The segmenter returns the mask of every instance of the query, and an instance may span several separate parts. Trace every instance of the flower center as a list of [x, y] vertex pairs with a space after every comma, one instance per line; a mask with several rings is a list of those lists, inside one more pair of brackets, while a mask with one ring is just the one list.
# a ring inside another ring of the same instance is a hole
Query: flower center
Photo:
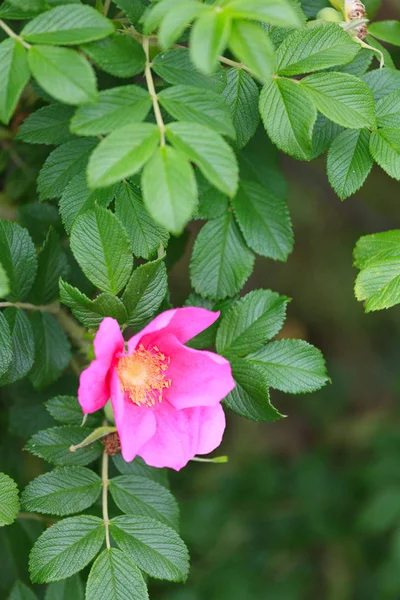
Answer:
[[168, 368], [170, 357], [166, 357], [155, 345], [150, 349], [145, 349], [141, 343], [138, 348], [131, 355], [121, 357], [117, 366], [117, 372], [121, 387], [123, 392], [128, 394], [129, 398], [138, 406], [154, 406], [156, 401], [162, 402], [162, 393], [163, 389], [171, 387], [171, 379], [165, 379], [165, 373]]

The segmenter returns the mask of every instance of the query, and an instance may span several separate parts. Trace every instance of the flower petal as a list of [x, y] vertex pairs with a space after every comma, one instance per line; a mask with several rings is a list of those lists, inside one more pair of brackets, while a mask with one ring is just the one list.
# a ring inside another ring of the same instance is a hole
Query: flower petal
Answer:
[[170, 379], [172, 384], [163, 394], [175, 408], [180, 409], [198, 406], [215, 406], [236, 386], [232, 376], [230, 364], [226, 359], [212, 352], [194, 350], [183, 345], [173, 336], [166, 336], [158, 341], [158, 346], [163, 353], [170, 357], [170, 363], [165, 375], [166, 379]]
[[129, 462], [133, 460], [138, 453], [139, 449], [150, 440], [155, 433], [156, 429], [156, 421], [153, 408], [145, 406], [139, 407], [129, 400], [125, 398], [120, 386], [116, 369], [114, 369], [111, 376], [111, 397], [115, 421], [121, 444], [121, 452], [125, 461]]
[[124, 350], [124, 340], [118, 323], [115, 319], [109, 318], [105, 318], [101, 323], [94, 341], [95, 360], [81, 373], [80, 380], [80, 385], [78, 391], [78, 399], [85, 414], [94, 412], [102, 408], [106, 403], [110, 396], [109, 383], [109, 371], [116, 355]]
[[131, 338], [128, 343], [129, 353], [132, 353], [140, 341], [146, 346], [154, 344], [161, 334], [170, 334], [175, 335], [180, 342], [185, 343], [198, 334], [212, 325], [218, 318], [220, 313], [196, 307], [184, 307], [163, 312], [154, 319], [140, 332]]
[[177, 470], [182, 469], [195, 454], [209, 452], [215, 449], [221, 442], [225, 426], [225, 417], [221, 406], [191, 408], [182, 410], [177, 410], [167, 402], [163, 402], [155, 406], [154, 413], [156, 420], [156, 434], [137, 452], [147, 464], [158, 468], [167, 467]]

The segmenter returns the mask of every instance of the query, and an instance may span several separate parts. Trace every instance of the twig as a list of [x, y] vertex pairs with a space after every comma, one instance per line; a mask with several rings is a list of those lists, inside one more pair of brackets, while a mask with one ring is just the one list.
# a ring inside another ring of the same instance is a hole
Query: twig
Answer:
[[104, 451], [102, 461], [102, 486], [103, 484], [102, 493], [102, 508], [103, 518], [105, 526], [105, 530], [106, 546], [109, 550], [111, 546], [110, 543], [109, 526], [108, 503], [108, 488], [109, 484], [108, 473], [108, 455], [106, 451]]
[[17, 40], [26, 48], [28, 49], [32, 46], [29, 44], [13, 31], [4, 21], [0, 19], [0, 26], [8, 36]]
[[56, 303], [45, 305], [36, 305], [29, 303], [15, 302], [17, 303], [7, 302], [0, 302], [0, 308], [14, 307], [23, 309], [43, 312], [47, 312], [54, 315], [59, 313], [60, 309], [59, 305]]
[[146, 58], [145, 72], [145, 76], [148, 89], [150, 95], [152, 99], [153, 107], [157, 124], [159, 128], [160, 132], [160, 144], [162, 147], [166, 145], [165, 134], [165, 125], [162, 116], [155, 88], [151, 70], [151, 65], [149, 53], [149, 37], [144, 35], [142, 43]]

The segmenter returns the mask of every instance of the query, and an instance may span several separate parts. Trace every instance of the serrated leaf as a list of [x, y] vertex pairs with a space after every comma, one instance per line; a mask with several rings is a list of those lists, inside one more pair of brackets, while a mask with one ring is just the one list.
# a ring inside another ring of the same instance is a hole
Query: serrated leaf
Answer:
[[145, 55], [142, 47], [136, 40], [129, 36], [116, 33], [102, 40], [82, 45], [81, 48], [100, 69], [116, 77], [125, 78], [131, 77], [143, 71], [145, 63]]
[[354, 252], [354, 266], [359, 269], [361, 269], [378, 260], [387, 260], [385, 259], [400, 257], [400, 230], [392, 230], [380, 233], [372, 234], [361, 237], [357, 242]]
[[[34, 356], [34, 343], [32, 330], [29, 319], [24, 311], [17, 308], [11, 307], [6, 309], [3, 314], [9, 326], [11, 338], [12, 350], [12, 358], [5, 373], [0, 366], [0, 372], [3, 371], [3, 375], [0, 378], [0, 384], [3, 385], [13, 383], [19, 379], [23, 378], [30, 370], [33, 364]], [[6, 353], [7, 343], [2, 342], [0, 354], [0, 364]]]
[[[52, 398], [46, 402], [46, 408], [52, 417], [56, 420], [66, 424], [81, 425], [84, 417], [81, 407], [77, 398], [72, 396], [67, 396], [63, 395]], [[97, 414], [90, 415], [88, 414], [85, 423], [89, 426], [98, 424]]]
[[62, 195], [67, 185], [86, 165], [88, 161], [88, 155], [97, 144], [97, 140], [89, 139], [75, 139], [60, 146], [53, 150], [47, 158], [38, 176], [37, 185], [40, 200], [51, 199], [59, 197]]
[[140, 569], [157, 579], [165, 579], [169, 581], [184, 581], [187, 576], [189, 566], [187, 548], [177, 533], [166, 525], [145, 517], [121, 516], [110, 520], [110, 533], [122, 551], [128, 554]]
[[45, 0], [9, 0], [12, 5], [26, 12], [33, 11], [41, 11], [46, 10], [47, 6]]
[[210, 90], [205, 91], [193, 86], [177, 85], [161, 91], [158, 95], [159, 102], [172, 116], [178, 120], [195, 122], [210, 128], [217, 132], [235, 138], [235, 132], [230, 113], [229, 108], [223, 98], [218, 94]]
[[259, 366], [265, 373], [270, 386], [271, 387], [287, 393], [303, 393], [315, 391], [321, 388], [328, 380], [326, 373], [325, 362], [320, 350], [311, 345], [303, 340], [293, 339], [284, 339], [269, 343], [262, 349], [248, 356], [247, 359]]
[[191, 24], [193, 20], [203, 12], [207, 12], [207, 7], [199, 2], [195, 2], [192, 0], [187, 0], [186, 2], [182, 2], [178, 5], [170, 8], [161, 23], [158, 34], [158, 39], [160, 44], [163, 49], [167, 49], [172, 46], [172, 44], [178, 40], [184, 32], [187, 26]]
[[129, 85], [127, 86], [117, 87], [106, 90], [99, 93], [98, 101], [94, 104], [90, 104], [82, 106], [77, 110], [71, 122], [71, 131], [79, 135], [96, 135], [108, 133], [131, 122], [138, 122], [143, 121], [146, 117], [152, 104], [150, 96], [148, 92], [136, 85]]
[[226, 71], [227, 81], [227, 85], [221, 94], [230, 109], [231, 115], [236, 132], [236, 145], [239, 149], [245, 146], [255, 133], [260, 120], [258, 105], [259, 91], [257, 85], [249, 74], [242, 69], [231, 68]]
[[376, 104], [376, 114], [378, 127], [385, 128], [385, 127], [394, 128], [400, 128], [400, 90], [396, 90], [380, 99]]
[[215, 299], [222, 299], [237, 294], [241, 289], [253, 270], [254, 260], [254, 255], [245, 243], [230, 211], [224, 215], [205, 224], [196, 239], [191, 260], [190, 273], [192, 284], [195, 290], [203, 296]]
[[380, 21], [372, 23], [368, 26], [368, 32], [375, 37], [383, 41], [391, 44], [396, 46], [400, 46], [400, 22], [393, 20], [389, 20], [385, 21]]
[[106, 317], [110, 317], [115, 319], [122, 325], [126, 323], [128, 319], [127, 313], [123, 303], [118, 297], [107, 292], [99, 294], [93, 301], [76, 288], [65, 282], [60, 279], [60, 298], [61, 302], [70, 308], [74, 316], [88, 329], [98, 329], [102, 320]]
[[201, 125], [187, 122], [178, 122], [169, 124], [166, 129], [167, 137], [176, 149], [184, 154], [193, 162], [198, 165], [204, 176], [219, 190], [231, 197], [235, 194], [238, 183], [238, 168], [235, 156], [231, 148], [220, 135], [209, 129]]
[[[339, 67], [335, 68], [335, 70], [351, 74], [360, 77], [365, 74], [368, 70], [374, 57], [374, 54], [371, 49], [361, 48], [358, 53], [353, 60]], [[370, 43], [367, 39], [367, 43]]]
[[[195, 211], [197, 200], [197, 186], [193, 169], [183, 152], [178, 151], [168, 145], [159, 148], [144, 168], [141, 181], [144, 203], [151, 217], [160, 225], [172, 233], [179, 235]], [[180, 143], [178, 138], [178, 150], [182, 150]]]
[[[23, 7], [12, 4], [12, 1], [8, 0], [4, 0], [0, 6], [0, 18], [8, 19], [23, 20], [34, 17], [38, 14], [39, 10], [23, 10]], [[24, 0], [20, 0], [20, 4], [25, 1]]]
[[229, 207], [229, 201], [228, 197], [218, 190], [207, 181], [201, 173], [197, 170], [196, 177], [199, 190], [199, 201], [197, 211], [194, 218], [197, 218], [207, 220], [219, 217], [225, 214]]
[[199, 72], [191, 61], [188, 49], [174, 49], [163, 53], [157, 54], [153, 61], [152, 66], [153, 70], [162, 78], [170, 84], [178, 84], [194, 86], [205, 89], [210, 89], [217, 93], [221, 93], [225, 87], [226, 83], [226, 75], [224, 70], [221, 65], [218, 65], [214, 73], [210, 77]]
[[59, 6], [43, 13], [31, 20], [27, 24], [22, 30], [20, 34], [22, 38], [29, 42], [39, 44], [74, 45], [85, 43], [100, 39], [109, 35], [114, 32], [114, 28], [111, 22], [103, 16], [100, 12], [89, 6], [79, 4], [70, 6]]
[[261, 92], [259, 106], [264, 126], [271, 140], [283, 151], [301, 160], [309, 160], [312, 147], [312, 135], [313, 127], [317, 117], [317, 111], [310, 93], [293, 80], [283, 79], [272, 79], [270, 83], [264, 86]]
[[280, 75], [291, 76], [317, 71], [348, 63], [353, 60], [361, 48], [340, 25], [333, 23], [321, 23], [308, 28], [295, 31], [287, 36], [277, 50], [277, 70]]
[[93, 565], [90, 572], [87, 584], [86, 593], [86, 600], [129, 600], [148, 600], [148, 594], [146, 584], [140, 571], [128, 555], [115, 548], [110, 548], [104, 550], [96, 560]]
[[103, 520], [97, 517], [86, 515], [83, 515], [62, 520], [46, 530], [35, 543], [30, 554], [29, 566], [32, 582], [41, 583], [60, 580], [70, 576], [82, 570], [95, 556], [99, 551], [103, 542], [105, 530]]
[[328, 119], [320, 113], [318, 113], [317, 119], [314, 125], [312, 139], [312, 151], [311, 158], [314, 159], [318, 157], [322, 154], [327, 151], [330, 146], [336, 138], [343, 130], [341, 126]]
[[242, 180], [237, 194], [232, 200], [232, 206], [240, 228], [248, 246], [255, 252], [263, 256], [285, 261], [293, 248], [294, 239], [289, 212], [285, 200], [278, 198], [262, 186], [256, 182]]
[[84, 600], [84, 593], [82, 584], [78, 574], [58, 582], [53, 582], [48, 585], [46, 591], [45, 600]]
[[10, 291], [7, 297], [12, 302], [25, 300], [28, 295], [35, 279], [37, 268], [37, 260], [35, 248], [27, 230], [15, 223], [0, 219], [0, 253], [2, 266], [6, 273], [9, 283]]
[[112, 459], [115, 466], [120, 473], [124, 475], [134, 475], [144, 477], [160, 484], [168, 488], [168, 478], [167, 469], [151, 467], [144, 462], [140, 457], [136, 457], [133, 461], [129, 462], [124, 461], [121, 454], [118, 454], [112, 457]]
[[298, 5], [290, 0], [257, 0], [231, 0], [228, 5], [229, 10], [235, 18], [256, 20], [280, 27], [298, 27], [305, 22], [304, 15]]
[[169, 236], [166, 229], [156, 224], [149, 214], [145, 207], [141, 196], [138, 190], [134, 188], [131, 184], [123, 182], [118, 188], [115, 201], [115, 213], [127, 229], [131, 244], [132, 250], [135, 256], [150, 259], [161, 245], [167, 246]]
[[254, 290], [235, 303], [223, 316], [217, 332], [216, 343], [217, 352], [221, 354], [242, 356], [260, 349], [264, 346], [266, 342], [277, 334], [281, 328], [285, 319], [288, 298], [270, 290]]
[[249, 67], [254, 76], [264, 83], [269, 81], [275, 70], [275, 57], [274, 46], [262, 27], [257, 24], [242, 20], [238, 20], [233, 23], [229, 39], [229, 47], [240, 62]]
[[128, 319], [127, 323], [139, 330], [147, 321], [153, 317], [159, 308], [167, 292], [167, 276], [165, 264], [162, 258], [141, 265], [133, 271], [132, 275], [127, 285], [122, 298], [128, 315]]
[[199, 15], [192, 28], [190, 39], [190, 55], [193, 62], [199, 71], [207, 75], [211, 75], [218, 63], [218, 58], [225, 48], [229, 38], [231, 27], [231, 18], [228, 11], [221, 11], [211, 10]]
[[70, 344], [63, 330], [53, 316], [45, 312], [35, 312], [30, 315], [30, 320], [32, 328], [35, 348], [35, 359], [33, 367], [30, 372], [29, 377], [33, 385], [37, 389], [42, 389], [49, 385], [59, 378], [71, 359], [71, 349]]
[[77, 466], [57, 469], [41, 475], [30, 482], [23, 492], [21, 498], [22, 508], [27, 511], [63, 516], [83, 511], [96, 502], [102, 487], [102, 480], [96, 473], [84, 467]]
[[268, 422], [275, 421], [283, 417], [270, 403], [268, 383], [268, 378], [262, 369], [257, 365], [251, 363], [245, 359], [237, 358], [231, 359], [232, 374], [236, 383], [235, 387], [224, 400], [224, 404], [239, 415], [251, 420], [259, 422]]
[[12, 339], [9, 325], [3, 313], [4, 312], [0, 312], [0, 380], [7, 372], [11, 364], [13, 357], [13, 341]]
[[88, 177], [89, 187], [93, 188], [104, 187], [123, 180], [139, 171], [155, 152], [159, 142], [159, 128], [150, 123], [136, 123], [127, 125], [114, 131], [100, 143], [90, 157], [88, 168]]
[[173, 529], [177, 530], [179, 525], [179, 509], [175, 499], [168, 489], [161, 485], [145, 477], [132, 475], [123, 475], [111, 479], [109, 488], [112, 496], [116, 504], [122, 512], [138, 516], [142, 515], [167, 524]]
[[339, 197], [343, 200], [356, 192], [364, 183], [373, 165], [373, 159], [369, 151], [370, 132], [365, 129], [359, 130], [346, 130], [337, 137], [329, 149], [327, 161], [327, 171], [329, 182]]
[[103, 448], [102, 443], [98, 441], [89, 446], [82, 447], [74, 452], [69, 451], [70, 446], [79, 444], [82, 440], [90, 434], [92, 430], [85, 427], [75, 426], [58, 426], [38, 432], [30, 439], [26, 445], [26, 449], [33, 454], [42, 458], [49, 462], [58, 466], [83, 466], [92, 462], [100, 456]]
[[9, 476], [3, 473], [0, 473], [0, 527], [12, 524], [15, 520], [20, 509], [20, 505], [17, 485]]
[[[143, 31], [145, 35], [149, 34], [162, 24], [163, 20], [167, 17], [174, 8], [180, 8], [189, 5], [195, 5], [200, 3], [191, 0], [164, 0], [155, 4], [148, 8], [143, 16]], [[122, 0], [126, 2], [130, 0]]]
[[376, 103], [379, 99], [400, 88], [400, 71], [389, 68], [384, 68], [373, 70], [365, 74], [362, 78], [371, 90], [373, 94]]
[[33, 144], [42, 144], [57, 145], [65, 143], [69, 141], [73, 138], [69, 130], [70, 120], [74, 113], [73, 108], [65, 105], [57, 104], [53, 104], [41, 108], [28, 116], [19, 127], [16, 139]]
[[50, 228], [45, 241], [38, 255], [38, 268], [36, 278], [30, 294], [30, 299], [36, 304], [48, 304], [58, 299], [59, 281], [59, 277], [65, 277], [69, 271], [69, 267], [66, 255], [61, 245], [60, 237], [54, 229]]
[[9, 295], [10, 291], [10, 285], [7, 273], [1, 263], [0, 264], [0, 298], [4, 298]]
[[27, 59], [27, 54], [25, 49], [21, 43], [15, 39], [11, 38], [5, 40], [0, 43], [0, 60], [2, 67], [0, 77], [0, 121], [7, 125], [12, 117], [20, 96], [25, 86], [29, 82], [30, 74]]
[[15, 583], [7, 600], [37, 600], [37, 596], [33, 592], [33, 591], [20, 581], [17, 580]]
[[370, 151], [374, 159], [385, 171], [389, 175], [395, 179], [400, 180], [400, 129], [394, 128], [384, 128], [371, 132], [370, 145]]
[[320, 73], [308, 76], [300, 81], [300, 85], [309, 91], [319, 111], [331, 120], [345, 127], [352, 129], [358, 129], [364, 127], [375, 128], [375, 117], [373, 96], [366, 84], [357, 77], [344, 73], [329, 72], [331, 73]]
[[36, 45], [31, 47], [28, 53], [28, 63], [34, 77], [40, 86], [55, 99], [65, 104], [78, 105], [96, 101], [97, 97], [96, 78], [93, 70], [88, 61], [74, 50], [52, 46]]
[[138, 0], [133, 3], [132, 0], [115, 0], [115, 4], [124, 12], [133, 25], [137, 25], [142, 16], [145, 11], [147, 3], [147, 0]]

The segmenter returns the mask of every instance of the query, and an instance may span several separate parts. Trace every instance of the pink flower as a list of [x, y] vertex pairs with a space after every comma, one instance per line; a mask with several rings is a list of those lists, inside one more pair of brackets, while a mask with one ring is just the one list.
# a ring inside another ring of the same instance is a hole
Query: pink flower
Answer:
[[111, 397], [117, 430], [120, 436], [123, 459], [130, 462], [137, 454], [153, 467], [169, 467], [179, 471], [195, 454], [207, 454], [220, 445], [225, 427], [225, 416], [220, 402], [235, 386], [228, 361], [215, 353], [187, 348], [184, 344], [216, 321], [220, 314], [200, 308], [188, 307], [166, 311], [159, 315], [140, 332], [132, 337], [127, 343], [128, 351], [116, 320], [109, 318], [103, 319], [94, 341], [95, 359], [81, 375], [78, 393], [79, 401], [85, 414], [100, 410]]

